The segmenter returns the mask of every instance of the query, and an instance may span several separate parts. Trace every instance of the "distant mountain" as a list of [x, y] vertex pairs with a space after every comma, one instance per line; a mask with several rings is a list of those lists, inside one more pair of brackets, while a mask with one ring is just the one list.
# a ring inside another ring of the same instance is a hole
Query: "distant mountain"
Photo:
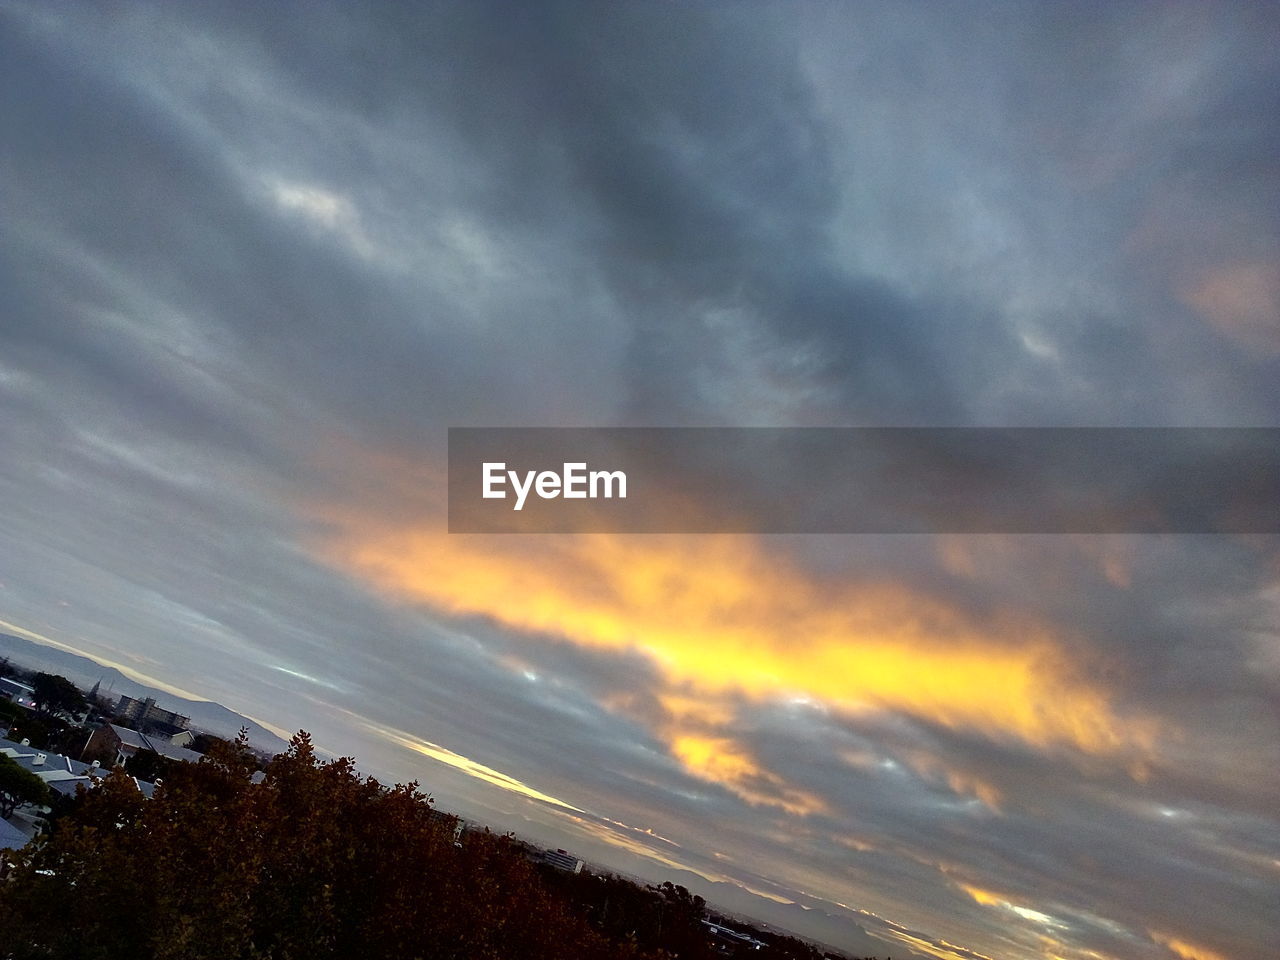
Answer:
[[228, 738], [234, 738], [242, 727], [247, 727], [252, 744], [258, 749], [271, 753], [282, 752], [287, 746], [285, 741], [256, 722], [212, 701], [194, 701], [152, 688], [129, 678], [115, 668], [102, 665], [86, 656], [61, 650], [12, 635], [0, 634], [0, 659], [8, 658], [14, 665], [27, 669], [63, 675], [87, 691], [101, 679], [100, 693], [105, 696], [126, 695], [137, 699], [154, 698], [158, 706], [190, 717], [192, 728]]

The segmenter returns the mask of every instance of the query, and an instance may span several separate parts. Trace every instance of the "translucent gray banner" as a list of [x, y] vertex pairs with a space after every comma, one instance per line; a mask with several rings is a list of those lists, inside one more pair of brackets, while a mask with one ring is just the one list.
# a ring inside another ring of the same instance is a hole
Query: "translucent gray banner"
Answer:
[[1280, 428], [453, 428], [449, 430], [449, 531], [457, 533], [1192, 533], [1280, 533]]

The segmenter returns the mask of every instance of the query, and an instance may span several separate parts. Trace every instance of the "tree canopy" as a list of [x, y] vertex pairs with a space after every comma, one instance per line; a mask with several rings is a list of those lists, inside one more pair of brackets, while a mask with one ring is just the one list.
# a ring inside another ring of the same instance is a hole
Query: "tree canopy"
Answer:
[[624, 960], [644, 957], [633, 945], [608, 941], [539, 880], [534, 868], [509, 839], [486, 833], [468, 835], [461, 850], [453, 844], [453, 819], [437, 814], [415, 784], [386, 788], [357, 774], [350, 759], [321, 762], [303, 733], [269, 767], [264, 783], [252, 784], [254, 760], [243, 740], [194, 764], [179, 765], [147, 802], [121, 770], [81, 797], [33, 852], [22, 851], [11, 882], [0, 886], [0, 952], [5, 956], [184, 960], [389, 958], [565, 960]]
[[38, 713], [54, 715], [73, 715], [83, 711], [87, 705], [83, 695], [75, 684], [63, 676], [37, 672], [32, 679], [33, 697]]
[[[295, 736], [286, 752], [271, 760], [262, 783], [251, 781], [257, 763], [244, 732], [236, 742], [210, 741], [210, 752], [198, 763], [173, 764], [149, 801], [122, 768], [95, 789], [81, 792], [55, 821], [53, 832], [18, 852], [10, 882], [0, 884], [0, 957], [10, 960], [63, 957], [91, 960], [414, 960], [707, 960], [720, 956], [703, 925], [705, 903], [680, 885], [645, 887], [617, 877], [572, 874], [534, 865], [528, 848], [513, 838], [472, 831], [455, 843], [456, 818], [438, 813], [416, 783], [388, 787], [357, 773], [351, 758], [321, 761], [305, 732]], [[799, 942], [763, 933], [770, 960], [814, 960], [821, 954]]]
[[42, 804], [48, 801], [49, 789], [44, 781], [21, 766], [6, 755], [0, 754], [0, 818], [6, 819], [12, 815], [18, 807], [27, 804]]

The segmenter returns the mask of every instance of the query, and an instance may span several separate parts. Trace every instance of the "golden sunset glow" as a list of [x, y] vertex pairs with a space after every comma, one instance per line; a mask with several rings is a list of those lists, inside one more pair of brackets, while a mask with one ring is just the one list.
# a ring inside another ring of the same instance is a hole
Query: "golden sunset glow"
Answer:
[[1152, 931], [1152, 938], [1157, 942], [1165, 946], [1182, 960], [1227, 960], [1222, 954], [1179, 938]]
[[582, 812], [579, 808], [555, 797], [545, 794], [510, 776], [439, 745], [392, 728], [361, 721], [363, 727], [381, 738], [459, 770], [467, 775], [507, 791], [571, 811]]
[[789, 786], [777, 775], [760, 767], [739, 744], [726, 737], [703, 737], [687, 734], [676, 735], [671, 744], [672, 753], [689, 771], [710, 781], [722, 784], [745, 801], [756, 806], [775, 806], [794, 814], [805, 815], [823, 810], [827, 807], [818, 797]]
[[978, 904], [986, 906], [1002, 906], [1005, 902], [1005, 898], [996, 893], [966, 884], [961, 884], [961, 889], [971, 897]]
[[935, 943], [915, 935], [908, 931], [899, 929], [891, 929], [890, 933], [893, 937], [917, 951], [929, 956], [935, 957], [939, 960], [972, 960], [976, 957], [982, 960], [991, 960], [993, 959], [959, 946], [942, 941]]
[[[653, 660], [670, 686], [664, 701], [677, 721], [667, 740], [691, 772], [742, 788], [758, 771], [743, 753], [697, 738], [729, 721], [715, 697], [734, 693], [754, 698], [804, 697], [850, 712], [894, 710], [950, 727], [1044, 747], [1067, 746], [1092, 754], [1141, 753], [1151, 746], [1154, 729], [1146, 719], [1120, 716], [1103, 689], [1087, 680], [1045, 628], [1013, 616], [978, 625], [948, 606], [889, 582], [812, 582], [790, 564], [768, 556], [748, 537], [622, 537], [605, 535], [517, 538], [446, 535], [347, 526], [348, 536], [325, 547], [330, 557], [382, 589], [451, 614], [485, 616], [518, 630], [544, 633], [582, 646], [642, 652]], [[995, 790], [952, 776], [958, 786], [995, 805]]]
[[980, 905], [996, 907], [1009, 911], [1023, 919], [1044, 927], [1057, 928], [1066, 928], [1065, 924], [1046, 913], [1024, 905], [1012, 902], [1005, 897], [987, 890], [967, 884], [959, 884], [961, 889]]

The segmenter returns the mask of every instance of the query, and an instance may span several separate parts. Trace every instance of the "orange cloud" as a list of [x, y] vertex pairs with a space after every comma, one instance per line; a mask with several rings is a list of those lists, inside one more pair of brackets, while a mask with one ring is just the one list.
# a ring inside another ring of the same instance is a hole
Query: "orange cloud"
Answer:
[[942, 940], [933, 942], [902, 928], [889, 928], [886, 933], [916, 951], [941, 960], [973, 960], [978, 957], [982, 960], [993, 960], [990, 957]]
[[1042, 927], [1062, 929], [1066, 929], [1067, 925], [1051, 915], [1027, 906], [1013, 902], [1001, 895], [966, 883], [961, 883], [957, 885], [979, 905], [995, 907], [1012, 913], [1023, 919]]
[[681, 732], [671, 739], [671, 752], [693, 774], [722, 785], [753, 806], [773, 806], [801, 816], [826, 810], [827, 806], [820, 798], [790, 786], [779, 776], [760, 767], [744, 747], [727, 737], [706, 737]]
[[1199, 945], [1193, 944], [1181, 939], [1155, 931], [1151, 931], [1152, 940], [1166, 947], [1182, 960], [1226, 960], [1222, 954]]
[[[892, 711], [999, 739], [1015, 740], [1043, 748], [1070, 748], [1096, 755], [1122, 754], [1130, 761], [1149, 753], [1155, 728], [1145, 719], [1120, 716], [1103, 688], [1085, 679], [1059, 640], [1042, 626], [1011, 616], [979, 624], [947, 605], [888, 581], [817, 581], [747, 536], [452, 535], [341, 518], [329, 526], [342, 534], [322, 546], [329, 560], [392, 595], [453, 615], [486, 617], [517, 631], [544, 633], [581, 646], [642, 653], [653, 661], [664, 680], [658, 691], [669, 717], [655, 731], [691, 774], [723, 785], [750, 803], [773, 805], [799, 814], [822, 809], [822, 802], [764, 769], [731, 735], [734, 698], [800, 698], [844, 712]], [[952, 788], [979, 796], [993, 808], [1000, 802], [993, 787], [947, 772]]]
[[1003, 896], [968, 884], [960, 883], [960, 888], [972, 898], [976, 903], [986, 906], [1003, 906], [1006, 900]]

